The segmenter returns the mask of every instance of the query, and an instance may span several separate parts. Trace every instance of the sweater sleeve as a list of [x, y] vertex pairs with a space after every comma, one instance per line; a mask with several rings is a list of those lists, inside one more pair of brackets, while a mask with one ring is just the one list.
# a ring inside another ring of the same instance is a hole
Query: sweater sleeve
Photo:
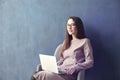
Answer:
[[92, 47], [90, 43], [90, 40], [88, 39], [87, 38], [84, 45], [84, 49], [85, 61], [82, 63], [79, 62], [79, 60], [75, 66], [76, 71], [81, 71], [79, 70], [87, 69], [92, 67], [94, 63], [93, 56], [93, 52]]
[[62, 65], [62, 64], [64, 60], [64, 58], [60, 57], [60, 60], [57, 61], [57, 65], [59, 66]]

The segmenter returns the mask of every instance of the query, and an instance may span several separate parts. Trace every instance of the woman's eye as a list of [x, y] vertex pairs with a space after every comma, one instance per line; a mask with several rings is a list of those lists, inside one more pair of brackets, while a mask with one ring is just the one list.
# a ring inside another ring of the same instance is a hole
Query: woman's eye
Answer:
[[75, 26], [75, 24], [67, 24], [67, 26]]

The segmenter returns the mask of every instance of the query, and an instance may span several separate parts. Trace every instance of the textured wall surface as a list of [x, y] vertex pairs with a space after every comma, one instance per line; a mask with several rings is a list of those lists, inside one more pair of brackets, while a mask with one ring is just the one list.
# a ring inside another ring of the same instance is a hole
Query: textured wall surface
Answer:
[[95, 63], [93, 68], [86, 71], [86, 73], [85, 80], [119, 80], [120, 78], [120, 64], [119, 60], [120, 54], [120, 35], [119, 37], [120, 31], [120, 0], [0, 0], [0, 80], [30, 80], [31, 74], [35, 71], [36, 65], [39, 63], [39, 59], [38, 54], [41, 53], [53, 55], [55, 49], [57, 45], [63, 41], [65, 34], [65, 25], [66, 21], [69, 16], [73, 15], [81, 17], [84, 23], [85, 29], [87, 35], [91, 40], [92, 45], [94, 50], [94, 55]]

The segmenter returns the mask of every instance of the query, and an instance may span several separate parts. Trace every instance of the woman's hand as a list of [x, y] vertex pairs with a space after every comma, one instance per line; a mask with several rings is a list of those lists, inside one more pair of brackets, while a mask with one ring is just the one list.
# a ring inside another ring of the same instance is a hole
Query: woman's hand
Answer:
[[75, 67], [73, 66], [69, 66], [71, 67], [67, 67], [66, 66], [65, 71], [68, 75], [72, 75], [75, 71]]

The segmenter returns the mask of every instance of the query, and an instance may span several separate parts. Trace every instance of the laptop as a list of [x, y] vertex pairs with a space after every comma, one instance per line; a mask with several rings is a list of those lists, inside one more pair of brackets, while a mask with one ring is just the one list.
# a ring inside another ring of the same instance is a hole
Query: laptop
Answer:
[[56, 57], [54, 56], [42, 54], [39, 54], [39, 57], [41, 64], [42, 69], [45, 70], [56, 73], [59, 73], [58, 70], [57, 66]]

